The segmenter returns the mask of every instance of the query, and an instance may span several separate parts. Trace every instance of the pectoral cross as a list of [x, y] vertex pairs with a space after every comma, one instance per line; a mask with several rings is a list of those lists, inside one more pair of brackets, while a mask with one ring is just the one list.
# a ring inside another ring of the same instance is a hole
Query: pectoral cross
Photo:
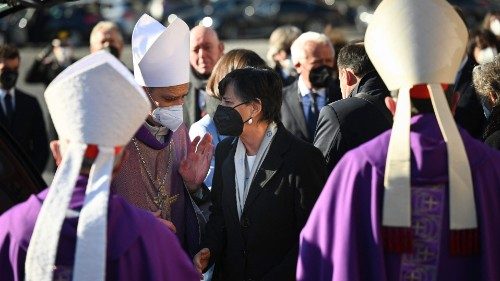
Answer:
[[154, 203], [158, 208], [161, 212], [162, 218], [163, 216], [167, 219], [170, 220], [171, 209], [171, 205], [177, 201], [179, 197], [179, 194], [172, 196], [165, 190], [164, 184], [160, 183], [160, 179], [158, 179], [159, 187], [157, 195], [153, 197], [153, 201]]

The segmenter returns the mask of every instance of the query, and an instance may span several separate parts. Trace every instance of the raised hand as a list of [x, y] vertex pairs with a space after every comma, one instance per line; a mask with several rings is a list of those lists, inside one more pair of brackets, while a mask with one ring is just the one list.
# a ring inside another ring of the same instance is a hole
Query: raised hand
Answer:
[[194, 139], [189, 146], [186, 159], [182, 160], [179, 170], [186, 186], [190, 192], [195, 192], [203, 182], [207, 174], [213, 154], [214, 148], [212, 144], [212, 138], [210, 134], [206, 133], [201, 140], [199, 136]]

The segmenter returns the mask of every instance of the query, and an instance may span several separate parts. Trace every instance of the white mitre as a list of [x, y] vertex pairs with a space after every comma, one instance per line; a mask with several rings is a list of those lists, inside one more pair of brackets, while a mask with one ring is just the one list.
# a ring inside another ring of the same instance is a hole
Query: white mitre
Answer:
[[410, 90], [414, 85], [424, 84], [428, 88], [437, 120], [447, 146], [448, 158], [450, 201], [450, 229], [455, 230], [477, 228], [477, 221], [470, 167], [463, 143], [440, 84], [453, 84], [466, 48], [468, 33], [465, 24], [451, 5], [444, 0], [383, 0], [376, 10], [365, 34], [365, 45], [368, 55], [376, 69], [390, 90], [399, 90], [398, 101], [386, 162], [384, 182], [385, 187], [383, 209], [383, 225], [393, 227], [411, 227], [411, 198], [410, 187], [411, 183], [410, 150]]
[[59, 136], [63, 142], [68, 141], [68, 145], [37, 219], [26, 257], [26, 280], [52, 280], [60, 232], [81, 167], [84, 156], [90, 146], [99, 150], [92, 166], [86, 191], [85, 201], [79, 216], [75, 260], [73, 271], [73, 280], [105, 280], [107, 218], [109, 189], [113, 168], [116, 148], [125, 146], [144, 121], [150, 110], [150, 104], [144, 92], [127, 68], [113, 56], [103, 50], [85, 57], [70, 66], [54, 79], [45, 92], [46, 103]]
[[186, 23], [179, 18], [177, 18], [166, 27], [147, 14], [144, 14], [135, 25], [132, 36], [132, 46], [134, 73], [137, 83], [142, 86], [153, 87], [166, 87], [184, 84], [189, 82], [189, 73], [190, 69], [189, 58], [190, 47], [189, 46], [189, 28]]

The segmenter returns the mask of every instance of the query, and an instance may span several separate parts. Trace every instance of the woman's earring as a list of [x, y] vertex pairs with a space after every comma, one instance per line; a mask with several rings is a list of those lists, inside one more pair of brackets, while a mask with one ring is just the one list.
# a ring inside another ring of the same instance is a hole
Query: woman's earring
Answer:
[[252, 117], [248, 120], [248, 124], [251, 125], [253, 122], [253, 118]]

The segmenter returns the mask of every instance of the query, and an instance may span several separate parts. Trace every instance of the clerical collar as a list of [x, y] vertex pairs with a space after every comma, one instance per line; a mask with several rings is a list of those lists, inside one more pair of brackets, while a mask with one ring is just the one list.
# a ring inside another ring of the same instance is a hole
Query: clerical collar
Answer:
[[[311, 91], [307, 86], [306, 87], [304, 80], [303, 82], [302, 76], [299, 76], [298, 80], [298, 84], [299, 92], [301, 95], [301, 97], [303, 97], [312, 92]], [[316, 93], [320, 96], [325, 97], [326, 95], [326, 88], [319, 88], [321, 89], [316, 89]]]
[[145, 125], [146, 127], [149, 131], [159, 142], [164, 143], [165, 137], [168, 134], [169, 130], [168, 128], [160, 126], [155, 126], [151, 125], [147, 122], [145, 122]]

